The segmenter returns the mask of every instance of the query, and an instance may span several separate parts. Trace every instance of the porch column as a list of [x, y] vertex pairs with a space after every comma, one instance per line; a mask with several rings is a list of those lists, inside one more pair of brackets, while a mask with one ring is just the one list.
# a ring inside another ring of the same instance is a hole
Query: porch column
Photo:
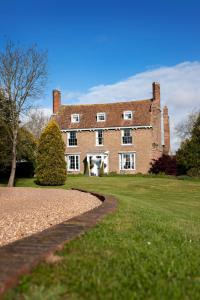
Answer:
[[90, 167], [90, 161], [88, 153], [87, 155], [87, 161], [89, 172], [89, 176], [91, 176]]

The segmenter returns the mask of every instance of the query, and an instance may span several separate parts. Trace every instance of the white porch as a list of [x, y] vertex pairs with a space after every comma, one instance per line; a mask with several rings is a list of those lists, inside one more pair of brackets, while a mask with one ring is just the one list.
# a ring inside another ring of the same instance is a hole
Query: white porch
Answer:
[[109, 169], [108, 162], [109, 162], [108, 157], [109, 154], [107, 150], [106, 152], [92, 153], [88, 153], [87, 156], [87, 163], [89, 171], [89, 176], [99, 176], [101, 171], [102, 165], [103, 167], [104, 173], [108, 173]]

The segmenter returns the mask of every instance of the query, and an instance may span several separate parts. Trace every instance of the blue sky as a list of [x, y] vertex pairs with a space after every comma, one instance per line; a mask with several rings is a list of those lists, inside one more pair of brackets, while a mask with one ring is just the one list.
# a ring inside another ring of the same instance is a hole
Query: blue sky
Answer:
[[[183, 85], [184, 81], [192, 81], [188, 91], [188, 98], [192, 90], [200, 83], [194, 76], [199, 74], [200, 67], [199, 63], [200, 59], [200, 1], [162, 0], [151, 1], [145, 0], [136, 1], [122, 0], [118, 1], [106, 0], [80, 1], [59, 0], [55, 1], [39, 0], [0, 0], [0, 47], [5, 41], [5, 37], [26, 45], [37, 43], [40, 49], [48, 49], [49, 61], [49, 80], [45, 96], [40, 105], [51, 108], [51, 90], [58, 87], [63, 93], [64, 102], [78, 103], [92, 100], [87, 98], [94, 90], [103, 88], [102, 101], [114, 101], [114, 97], [118, 99], [117, 91], [110, 97], [109, 93], [105, 94], [105, 87], [114, 87], [121, 82], [126, 82], [138, 76], [147, 76], [150, 72], [152, 76], [144, 85], [148, 82], [148, 88], [142, 89], [143, 82], [140, 83], [141, 98], [150, 94], [151, 90], [150, 79], [161, 81], [165, 89], [176, 88], [176, 84], [172, 86], [167, 81], [170, 76], [171, 81], [182, 78], [179, 88]], [[178, 73], [175, 79], [173, 75], [179, 65], [186, 62], [190, 65], [190, 78], [187, 67], [182, 74]], [[137, 81], [132, 81], [134, 91], [125, 96], [125, 100], [135, 96], [139, 97]], [[174, 107], [171, 103], [172, 116], [175, 120], [176, 107], [180, 105], [181, 99]], [[164, 96], [164, 103], [172, 95], [165, 92]], [[92, 102], [101, 102], [101, 94]], [[163, 68], [168, 70], [163, 79]], [[194, 100], [199, 96], [200, 102], [200, 94], [194, 94]], [[184, 108], [184, 114], [188, 111], [187, 105]], [[194, 88], [192, 84], [194, 78], [196, 84]], [[194, 109], [199, 105], [194, 101]], [[175, 97], [182, 97], [180, 93]], [[120, 94], [120, 101], [124, 95]], [[152, 72], [157, 71], [156, 76]]]

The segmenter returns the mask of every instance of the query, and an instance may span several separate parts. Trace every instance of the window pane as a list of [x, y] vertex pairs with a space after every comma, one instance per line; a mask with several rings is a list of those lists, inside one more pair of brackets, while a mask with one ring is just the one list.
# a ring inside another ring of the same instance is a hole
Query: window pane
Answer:
[[72, 114], [71, 117], [71, 121], [72, 123], [76, 123], [79, 122], [79, 114]]
[[126, 136], [127, 137], [123, 137], [122, 140], [123, 144], [132, 144], [132, 137]]
[[130, 170], [134, 169], [134, 154], [132, 153], [124, 153], [120, 154], [120, 169], [122, 170], [126, 170], [130, 169]]
[[69, 137], [68, 142], [69, 146], [76, 146], [77, 144], [76, 132], [72, 131], [74, 132], [70, 132], [69, 135]]
[[76, 132], [70, 132], [70, 139], [72, 139], [76, 138]]
[[74, 170], [75, 168], [75, 157], [73, 156], [69, 156], [69, 169], [70, 169]]
[[127, 111], [125, 112], [124, 113], [124, 119], [127, 120], [132, 119], [132, 112], [131, 111]]
[[123, 133], [122, 140], [122, 144], [132, 144], [132, 134], [131, 129], [125, 129], [121, 132]]
[[97, 145], [103, 145], [103, 130], [98, 130], [96, 134], [97, 134], [97, 142], [96, 140]]
[[124, 154], [124, 169], [130, 169], [130, 154]]
[[68, 169], [71, 170], [77, 170], [75, 171], [79, 170], [79, 156], [77, 155], [69, 155], [68, 160], [68, 165], [69, 163]]
[[80, 157], [76, 156], [76, 170], [80, 169], [79, 168], [79, 159], [78, 158]]
[[131, 161], [132, 159], [131, 164], [131, 168], [134, 169], [135, 168], [134, 163], [134, 154], [131, 154]]
[[97, 121], [105, 121], [105, 113], [97, 113]]
[[131, 132], [130, 129], [124, 129], [124, 136], [131, 136]]

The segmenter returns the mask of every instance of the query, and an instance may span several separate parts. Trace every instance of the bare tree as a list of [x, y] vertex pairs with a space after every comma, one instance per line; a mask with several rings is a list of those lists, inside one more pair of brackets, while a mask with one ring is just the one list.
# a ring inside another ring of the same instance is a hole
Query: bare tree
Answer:
[[0, 115], [1, 121], [5, 124], [12, 146], [12, 160], [11, 171], [8, 184], [10, 187], [14, 185], [16, 166], [17, 139], [20, 121], [20, 117], [28, 112], [33, 105], [33, 100], [41, 96], [45, 86], [47, 78], [47, 53], [39, 51], [35, 45], [25, 49], [10, 42], [7, 42], [4, 50], [0, 52], [0, 87], [4, 97], [2, 97], [0, 109]]
[[175, 129], [176, 131], [177, 136], [183, 141], [190, 138], [191, 136], [193, 127], [197, 119], [200, 112], [200, 111], [193, 111], [184, 119], [177, 125]]
[[31, 109], [29, 113], [28, 114], [28, 120], [24, 123], [24, 127], [28, 129], [38, 140], [43, 130], [46, 126], [50, 118], [50, 115], [45, 114], [43, 110], [37, 108], [35, 109]]

